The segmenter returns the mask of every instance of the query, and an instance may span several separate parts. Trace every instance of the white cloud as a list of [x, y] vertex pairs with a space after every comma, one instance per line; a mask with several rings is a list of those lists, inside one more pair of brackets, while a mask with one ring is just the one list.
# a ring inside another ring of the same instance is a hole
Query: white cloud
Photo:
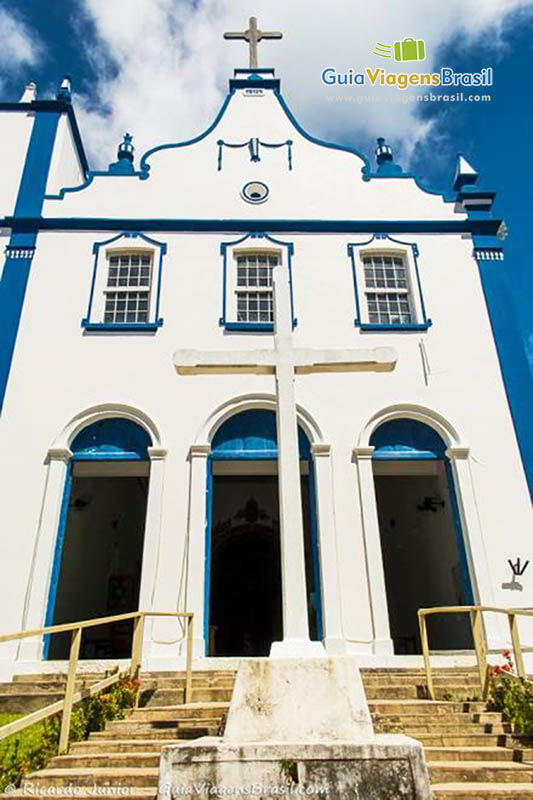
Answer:
[[[2, 43], [0, 49], [0, 68], [4, 74], [9, 73], [19, 73], [22, 67], [36, 64], [39, 57], [42, 53], [42, 44], [30, 31], [22, 21], [4, 8], [0, 7], [0, 29], [2, 33]], [[0, 75], [0, 90], [4, 88], [4, 78]]]
[[[206, 0], [82, 0], [99, 36], [97, 46], [91, 41], [89, 55], [97, 69], [96, 106], [83, 97], [77, 97], [83, 131], [92, 160], [100, 166], [114, 159], [115, 146], [127, 129], [134, 134], [138, 155], [161, 141], [178, 141], [191, 137], [207, 127], [222, 102], [233, 67], [245, 65], [247, 53], [245, 43], [222, 41], [223, 30], [243, 30], [251, 13], [258, 15], [260, 28], [283, 30], [284, 40], [260, 44], [260, 63], [276, 66], [284, 94], [302, 125], [320, 137], [358, 141], [382, 134], [396, 142], [406, 159], [417, 143], [426, 137], [432, 125], [417, 118], [415, 104], [397, 105], [382, 104], [360, 105], [349, 102], [331, 102], [330, 96], [354, 94], [349, 87], [325, 87], [320, 76], [324, 67], [360, 71], [366, 66], [386, 66], [395, 72], [394, 62], [386, 62], [371, 55], [376, 41], [391, 43], [406, 36], [425, 39], [428, 55], [422, 71], [433, 69], [438, 46], [459, 36], [465, 48], [486, 37], [491, 43], [491, 50], [485, 50], [479, 67], [492, 65], [502, 44], [502, 22], [507, 13], [533, 7], [531, 2], [516, 0], [450, 0], [446, 2], [415, 0], [394, 4], [387, 0], [375, 0], [356, 5], [352, 0], [331, 0], [328, 5], [282, 0]], [[115, 61], [116, 68], [110, 76], [103, 54]]]

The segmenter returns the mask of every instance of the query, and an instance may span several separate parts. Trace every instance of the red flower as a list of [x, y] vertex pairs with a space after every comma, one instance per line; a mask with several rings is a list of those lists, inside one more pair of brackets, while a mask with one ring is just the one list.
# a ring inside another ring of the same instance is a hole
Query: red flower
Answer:
[[507, 671], [507, 672], [511, 670], [512, 669], [512, 665], [510, 663], [506, 663], [502, 668], [502, 671]]
[[501, 674], [504, 672], [504, 668], [498, 665], [494, 667], [494, 672], [497, 674]]
[[503, 656], [508, 659], [510, 657], [511, 653], [511, 651], [507, 649], [503, 651]]

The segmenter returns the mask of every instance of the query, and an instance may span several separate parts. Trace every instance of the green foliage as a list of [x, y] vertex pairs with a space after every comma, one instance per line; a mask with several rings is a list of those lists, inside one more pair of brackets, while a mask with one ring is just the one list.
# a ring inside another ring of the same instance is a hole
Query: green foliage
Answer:
[[502, 673], [492, 678], [489, 694], [489, 709], [502, 712], [509, 721], [518, 727], [520, 732], [526, 735], [533, 735], [533, 683], [525, 680], [518, 680]]
[[[25, 775], [43, 768], [50, 759], [57, 755], [61, 722], [61, 715], [57, 714], [1, 741], [0, 742], [0, 792], [4, 791], [5, 787], [11, 784], [18, 786]], [[135, 707], [139, 684], [139, 680], [121, 676], [116, 684], [85, 701], [72, 712], [70, 735], [71, 742], [81, 741], [87, 738], [91, 732], [103, 729], [107, 721], [124, 718], [128, 709]], [[6, 724], [23, 715], [20, 714], [2, 714], [0, 718], [0, 725]]]
[[518, 678], [512, 675], [513, 665], [509, 651], [503, 651], [505, 662], [503, 666], [497, 666], [492, 669], [490, 677], [489, 698], [489, 708], [504, 714], [507, 720], [517, 727], [520, 733], [527, 735], [533, 735], [533, 683], [527, 680]]

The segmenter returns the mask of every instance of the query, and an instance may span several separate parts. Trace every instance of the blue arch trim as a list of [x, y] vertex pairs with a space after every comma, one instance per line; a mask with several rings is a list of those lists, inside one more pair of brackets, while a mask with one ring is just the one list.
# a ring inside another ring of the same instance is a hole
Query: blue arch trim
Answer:
[[[278, 456], [276, 417], [274, 411], [263, 409], [252, 409], [235, 414], [219, 427], [214, 436], [211, 445], [211, 456], [213, 460], [276, 460]], [[300, 426], [298, 432], [300, 459], [309, 460], [311, 455], [309, 438]]]
[[[59, 523], [52, 568], [49, 593], [44, 626], [48, 627], [53, 625], [62, 558], [64, 544], [65, 540], [67, 519], [71, 493], [72, 483], [72, 461], [68, 465], [60, 513]], [[43, 637], [43, 658], [48, 660], [51, 640], [50, 634]]]
[[149, 460], [147, 449], [152, 443], [149, 434], [137, 424], [124, 418], [106, 418], [93, 423], [80, 431], [74, 439], [70, 446], [74, 460]]
[[445, 459], [446, 444], [437, 432], [432, 428], [416, 420], [406, 419], [394, 419], [380, 425], [373, 433], [370, 439], [370, 445], [375, 447], [373, 458], [377, 460], [386, 460], [415, 459], [420, 460]]

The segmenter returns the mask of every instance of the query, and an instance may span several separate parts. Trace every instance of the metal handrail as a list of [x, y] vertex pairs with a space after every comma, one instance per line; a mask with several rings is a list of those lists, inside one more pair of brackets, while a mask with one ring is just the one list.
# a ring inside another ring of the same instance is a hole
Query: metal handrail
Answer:
[[66, 686], [63, 699], [31, 713], [6, 725], [0, 727], [0, 740], [5, 738], [57, 713], [62, 711], [62, 717], [58, 753], [67, 751], [69, 744], [72, 706], [117, 682], [120, 676], [118, 672], [92, 685], [86, 690], [75, 692], [75, 687], [82, 631], [86, 629], [106, 624], [111, 624], [130, 619], [134, 621], [130, 667], [130, 676], [135, 678], [140, 670], [142, 662], [145, 618], [150, 617], [173, 617], [186, 619], [186, 675], [184, 697], [184, 703], [190, 703], [192, 699], [192, 670], [194, 614], [190, 612], [151, 612], [137, 611], [119, 615], [51, 626], [9, 634], [0, 635], [0, 644], [32, 637], [72, 631]]
[[437, 614], [469, 614], [472, 633], [476, 655], [481, 690], [483, 699], [487, 698], [489, 686], [489, 666], [487, 662], [487, 645], [482, 616], [483, 612], [498, 613], [507, 615], [516, 668], [518, 677], [522, 679], [526, 676], [519, 634], [517, 616], [533, 616], [533, 609], [515, 608], [506, 608], [487, 606], [458, 606], [427, 608], [418, 610], [418, 615], [420, 634], [429, 697], [434, 700], [435, 696], [431, 667], [426, 617]]

